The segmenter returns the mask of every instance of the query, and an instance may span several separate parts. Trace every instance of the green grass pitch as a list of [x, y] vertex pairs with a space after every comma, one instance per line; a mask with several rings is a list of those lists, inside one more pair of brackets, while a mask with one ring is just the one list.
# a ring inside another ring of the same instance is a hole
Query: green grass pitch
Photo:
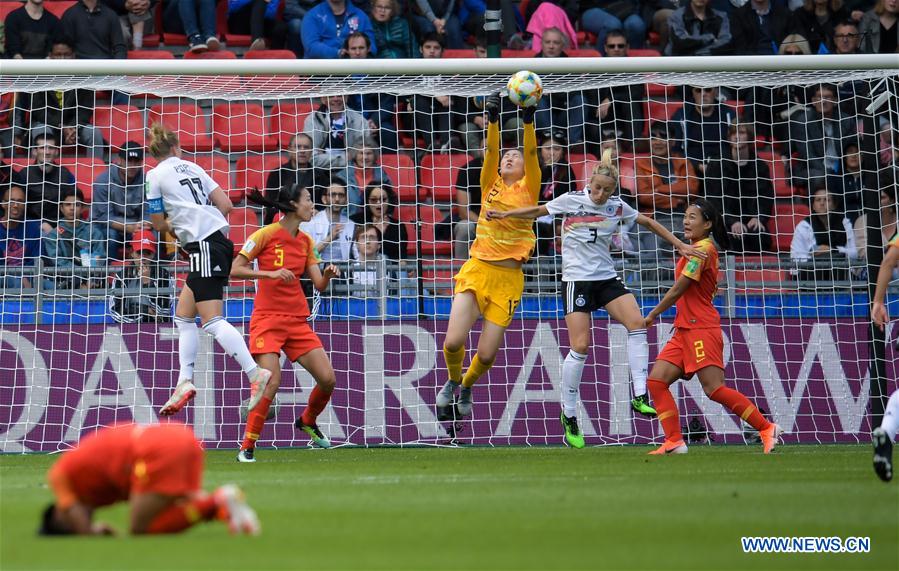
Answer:
[[[222, 523], [202, 524], [187, 533], [169, 537], [40, 539], [35, 534], [39, 511], [51, 499], [43, 478], [54, 457], [43, 455], [7, 455], [0, 457], [0, 536], [0, 569], [166, 570], [361, 569], [800, 569], [899, 569], [899, 480], [886, 485], [873, 475], [869, 446], [786, 446], [765, 457], [757, 447], [694, 446], [686, 456], [646, 457], [647, 447], [611, 447], [576, 450], [547, 447], [528, 448], [260, 450], [256, 465], [237, 464], [233, 452], [213, 451], [207, 455], [206, 487], [234, 481], [243, 487], [264, 524], [261, 537], [230, 537]], [[740, 536], [867, 536], [872, 540], [869, 554], [743, 554]], [[97, 518], [124, 528], [126, 512], [122, 506], [100, 511]]]

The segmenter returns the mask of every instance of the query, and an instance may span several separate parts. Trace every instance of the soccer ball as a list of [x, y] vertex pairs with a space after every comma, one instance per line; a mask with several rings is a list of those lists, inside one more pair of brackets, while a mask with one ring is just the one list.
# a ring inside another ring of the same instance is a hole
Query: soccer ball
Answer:
[[[267, 413], [266, 420], [271, 420], [275, 418], [279, 410], [280, 405], [276, 395]], [[241, 402], [239, 410], [241, 421], [245, 422], [247, 420], [249, 397]]]
[[540, 99], [543, 91], [542, 82], [538, 75], [532, 72], [524, 70], [516, 73], [509, 79], [507, 86], [509, 99], [515, 104], [521, 107], [531, 107], [536, 105]]

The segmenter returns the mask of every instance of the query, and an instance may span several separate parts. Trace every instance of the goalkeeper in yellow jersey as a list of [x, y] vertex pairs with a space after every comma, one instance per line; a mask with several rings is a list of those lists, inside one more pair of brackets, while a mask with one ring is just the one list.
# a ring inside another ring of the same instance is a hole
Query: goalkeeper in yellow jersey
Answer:
[[[472, 405], [471, 388], [492, 365], [521, 298], [524, 286], [523, 264], [530, 256], [536, 241], [532, 220], [506, 218], [488, 221], [485, 214], [491, 210], [502, 211], [537, 205], [541, 181], [541, 169], [538, 161], [535, 129], [533, 123], [536, 106], [523, 109], [524, 133], [524, 150], [510, 149], [500, 155], [500, 96], [496, 93], [488, 97], [485, 103], [488, 120], [486, 151], [481, 176], [482, 206], [477, 224], [476, 237], [470, 250], [470, 258], [455, 276], [455, 290], [443, 349], [449, 378], [436, 399], [439, 420], [452, 419], [452, 406], [456, 389], [462, 385], [456, 409], [462, 417], [470, 415]], [[465, 354], [465, 343], [472, 327], [480, 316], [484, 321], [476, 352], [467, 371], [462, 376], [462, 366]]]

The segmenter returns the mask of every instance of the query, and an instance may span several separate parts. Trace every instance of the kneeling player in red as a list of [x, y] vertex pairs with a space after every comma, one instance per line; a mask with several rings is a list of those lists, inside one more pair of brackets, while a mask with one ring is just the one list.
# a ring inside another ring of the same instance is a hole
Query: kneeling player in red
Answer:
[[766, 454], [773, 450], [782, 431], [779, 426], [765, 419], [749, 399], [739, 392], [724, 385], [723, 339], [719, 315], [713, 304], [718, 286], [718, 247], [728, 248], [729, 240], [721, 215], [710, 202], [700, 199], [693, 202], [686, 210], [684, 222], [684, 237], [708, 255], [705, 261], [697, 257], [679, 259], [676, 268], [676, 282], [644, 320], [647, 328], [667, 309], [676, 304], [675, 333], [659, 354], [646, 383], [665, 434], [665, 444], [649, 454], [680, 454], [688, 452], [682, 435], [676, 404], [668, 387], [681, 378], [689, 378], [696, 373], [705, 393], [710, 399], [725, 406], [759, 431]]
[[[248, 196], [249, 201], [279, 210], [284, 216], [277, 222], [260, 229], [249, 237], [232, 265], [231, 277], [242, 279], [258, 279], [257, 290], [250, 325], [250, 350], [259, 366], [273, 372], [259, 403], [248, 415], [245, 436], [237, 459], [242, 462], [255, 462], [255, 446], [280, 383], [280, 352], [284, 352], [290, 361], [299, 363], [318, 383], [311, 393], [305, 410], [295, 423], [296, 428], [306, 432], [317, 446], [328, 449], [330, 443], [317, 426], [316, 419], [329, 401], [335, 385], [335, 373], [321, 342], [308, 323], [310, 312], [306, 297], [298, 279], [307, 273], [317, 291], [324, 291], [332, 278], [339, 275], [338, 268], [329, 264], [322, 273], [312, 238], [298, 227], [301, 222], [309, 221], [315, 213], [310, 191], [296, 184], [290, 184], [281, 188], [272, 200], [255, 191]], [[257, 263], [257, 270], [249, 266], [254, 259]]]
[[256, 514], [244, 501], [242, 492], [234, 485], [221, 486], [210, 495], [201, 489], [204, 451], [190, 428], [177, 422], [157, 425], [143, 426], [131, 424], [103, 428], [81, 440], [77, 448], [63, 454], [48, 472], [49, 485], [55, 496], [55, 501], [43, 513], [40, 533], [47, 535], [112, 535], [115, 531], [106, 524], [93, 522], [93, 512], [97, 508], [125, 501], [130, 504], [130, 530], [132, 534], [159, 534], [180, 532], [202, 521], [221, 520], [227, 522], [232, 533], [259, 534], [260, 526]]

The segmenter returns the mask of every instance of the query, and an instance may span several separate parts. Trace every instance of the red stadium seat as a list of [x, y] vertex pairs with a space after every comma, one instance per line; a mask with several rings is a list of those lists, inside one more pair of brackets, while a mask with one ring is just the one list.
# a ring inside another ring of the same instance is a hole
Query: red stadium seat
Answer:
[[582, 48], [578, 49], [565, 50], [570, 57], [602, 57], [602, 54], [596, 50], [592, 48]]
[[417, 173], [415, 164], [411, 157], [405, 154], [400, 153], [398, 154], [386, 154], [381, 156], [381, 163], [384, 173], [392, 182], [397, 195], [398, 202], [416, 202], [418, 193], [417, 180]]
[[315, 108], [316, 104], [310, 101], [297, 101], [292, 103], [279, 102], [275, 104], [271, 110], [271, 116], [270, 133], [278, 139], [282, 148], [285, 148], [289, 143], [291, 138], [304, 130], [304, 123], [308, 114]]
[[443, 53], [443, 58], [454, 59], [467, 59], [476, 58], [477, 56], [473, 49], [446, 49]]
[[292, 51], [284, 49], [272, 49], [270, 50], [264, 50], [248, 51], [244, 53], [244, 59], [296, 59], [296, 55]]
[[[734, 273], [735, 281], [739, 284], [743, 283], [744, 287], [738, 287], [738, 291], [742, 293], [771, 293], [785, 290], [784, 285], [790, 282], [790, 276], [788, 271], [779, 269], [779, 258], [775, 256], [766, 256], [747, 255], [736, 258], [738, 268]], [[739, 269], [740, 262], [765, 264], [773, 267], [759, 268], [749, 268]], [[757, 282], [750, 286], [744, 282]]]
[[128, 141], [135, 141], [146, 146], [146, 128], [144, 122], [143, 112], [132, 105], [112, 105], [110, 106], [97, 106], [94, 111], [91, 122], [95, 126], [101, 131], [105, 140], [115, 148], [119, 148]]
[[68, 169], [75, 177], [76, 183], [76, 187], [84, 193], [86, 201], [90, 202], [92, 195], [92, 186], [97, 177], [110, 167], [107, 163], [99, 159], [94, 159], [82, 158], [78, 159], [68, 158], [64, 158], [60, 160], [60, 165]]
[[188, 51], [184, 53], [183, 58], [186, 59], [237, 59], [236, 53], [224, 49], [217, 51], [212, 51], [198, 52]]
[[594, 165], [597, 161], [596, 157], [591, 154], [579, 154], [575, 153], [569, 155], [569, 163], [575, 176], [576, 183], [580, 189], [586, 185], [591, 177], [592, 170]]
[[230, 102], [214, 105], [212, 116], [212, 127], [215, 143], [225, 152], [265, 151], [278, 149], [277, 141], [266, 134], [265, 119], [266, 114], [262, 106], [258, 104], [246, 104]]
[[236, 187], [232, 180], [231, 168], [228, 160], [222, 155], [215, 153], [205, 153], [191, 156], [185, 156], [185, 160], [194, 162], [206, 171], [209, 175], [222, 189], [229, 197], [232, 203], [237, 204], [244, 198], [244, 189]]
[[132, 50], [128, 51], [128, 59], [175, 59], [174, 54], [171, 52], [164, 49], [157, 50]]
[[445, 220], [446, 216], [435, 206], [423, 204], [419, 206], [418, 212], [418, 216], [421, 244], [421, 256], [452, 256], [453, 246], [452, 240], [438, 240], [436, 237], [437, 224], [446, 224]]
[[794, 207], [786, 212], [782, 211], [776, 212], [774, 217], [771, 220], [769, 231], [774, 235], [773, 241], [777, 250], [781, 252], [789, 252], [792, 239], [796, 225], [806, 217], [808, 213]]
[[252, 208], [233, 208], [228, 216], [228, 220], [230, 227], [229, 238], [234, 244], [234, 250], [235, 254], [240, 251], [247, 238], [260, 228], [259, 217], [258, 211]]
[[677, 101], [659, 102], [661, 101], [646, 101], [644, 109], [645, 115], [647, 119], [644, 133], [647, 137], [649, 134], [649, 127], [652, 122], [661, 120], [666, 121], [670, 120], [673, 115], [683, 106], [683, 102]]
[[[49, 12], [61, 19], [66, 10], [77, 3], [75, 0], [58, 0], [56, 1], [52, 1], [44, 2], [44, 8]], [[22, 5], [20, 1], [19, 6]]]
[[422, 161], [420, 169], [421, 175], [421, 189], [420, 196], [425, 197], [430, 196], [434, 202], [452, 203], [455, 198], [455, 186], [458, 170], [469, 162], [472, 157], [463, 153], [453, 153], [451, 154], [427, 154]]
[[0, 2], [0, 21], [5, 21], [9, 13], [22, 7], [23, 3], [17, 0], [15, 1], [6, 1]]
[[643, 48], [630, 48], [627, 55], [630, 57], [661, 57], [661, 53], [655, 49]]
[[787, 163], [779, 153], [771, 151], [758, 151], [757, 156], [761, 159], [766, 161], [769, 167], [776, 197], [781, 198], [791, 198], [800, 194], [799, 192], [790, 185], [790, 180], [787, 169]]
[[264, 154], [266, 155], [249, 153], [239, 158], [236, 164], [236, 191], [241, 189], [246, 193], [255, 188], [262, 190], [265, 186], [266, 180], [270, 171], [278, 169], [284, 161], [280, 153]]
[[182, 150], [190, 152], [212, 151], [213, 141], [209, 134], [206, 117], [202, 110], [195, 103], [183, 102], [181, 103], [160, 103], [152, 106], [149, 111], [147, 123], [149, 128], [158, 121], [175, 132], [178, 136]]

